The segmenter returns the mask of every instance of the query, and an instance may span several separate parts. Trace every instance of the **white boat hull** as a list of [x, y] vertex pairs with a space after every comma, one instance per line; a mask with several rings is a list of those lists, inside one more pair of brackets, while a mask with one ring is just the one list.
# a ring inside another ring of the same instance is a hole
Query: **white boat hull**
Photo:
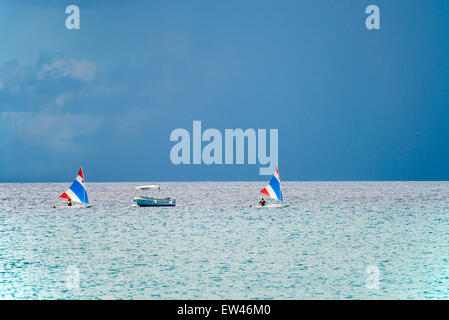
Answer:
[[261, 205], [250, 205], [250, 207], [255, 208], [282, 208], [290, 206], [287, 204], [268, 204], [263, 206]]
[[52, 207], [55, 208], [90, 208], [94, 206], [91, 205], [74, 205], [70, 206], [66, 205], [56, 205]]

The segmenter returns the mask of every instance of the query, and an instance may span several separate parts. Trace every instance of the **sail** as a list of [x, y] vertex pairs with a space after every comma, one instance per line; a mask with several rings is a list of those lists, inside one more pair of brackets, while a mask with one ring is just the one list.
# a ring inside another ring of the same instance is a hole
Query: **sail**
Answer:
[[77, 176], [75, 180], [69, 188], [59, 197], [65, 199], [70, 199], [71, 201], [88, 204], [89, 202], [85, 185], [83, 173], [81, 167], [80, 169]]
[[281, 201], [283, 201], [282, 191], [281, 190], [280, 183], [280, 179], [279, 175], [278, 166], [276, 165], [275, 173], [274, 174], [271, 180], [267, 186], [263, 189], [260, 192], [274, 199]]

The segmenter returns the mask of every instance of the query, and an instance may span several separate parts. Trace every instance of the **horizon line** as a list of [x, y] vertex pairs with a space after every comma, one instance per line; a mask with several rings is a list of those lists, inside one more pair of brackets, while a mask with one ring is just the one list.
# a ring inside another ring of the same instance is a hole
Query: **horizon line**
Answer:
[[[93, 183], [145, 183], [149, 182], [168, 183], [198, 183], [205, 182], [224, 183], [247, 182], [262, 182], [270, 179], [265, 179], [263, 180], [169, 180], [165, 181], [159, 180], [151, 180], [129, 181], [86, 181], [86, 184]], [[449, 180], [282, 180], [282, 182], [449, 182]], [[71, 181], [0, 181], [0, 184], [27, 183], [70, 183]]]

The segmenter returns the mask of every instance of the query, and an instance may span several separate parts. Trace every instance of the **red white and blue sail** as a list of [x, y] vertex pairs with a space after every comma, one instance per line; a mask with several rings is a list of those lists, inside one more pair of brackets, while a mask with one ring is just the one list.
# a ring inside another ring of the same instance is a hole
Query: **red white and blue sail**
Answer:
[[74, 202], [85, 203], [83, 204], [88, 204], [89, 202], [86, 189], [85, 184], [83, 173], [81, 167], [80, 169], [77, 176], [75, 180], [69, 188], [59, 197], [65, 199], [69, 199]]
[[280, 178], [277, 164], [276, 167], [275, 172], [271, 180], [267, 186], [263, 189], [260, 192], [274, 199], [281, 201], [283, 201], [283, 198], [281, 189], [280, 184]]

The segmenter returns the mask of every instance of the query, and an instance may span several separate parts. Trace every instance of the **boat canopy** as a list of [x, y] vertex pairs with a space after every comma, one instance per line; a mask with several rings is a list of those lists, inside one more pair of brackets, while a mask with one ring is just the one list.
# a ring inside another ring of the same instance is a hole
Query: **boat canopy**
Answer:
[[144, 190], [155, 189], [159, 189], [159, 190], [161, 189], [160, 186], [156, 185], [146, 185], [144, 186], [140, 186], [136, 187], [136, 190]]

